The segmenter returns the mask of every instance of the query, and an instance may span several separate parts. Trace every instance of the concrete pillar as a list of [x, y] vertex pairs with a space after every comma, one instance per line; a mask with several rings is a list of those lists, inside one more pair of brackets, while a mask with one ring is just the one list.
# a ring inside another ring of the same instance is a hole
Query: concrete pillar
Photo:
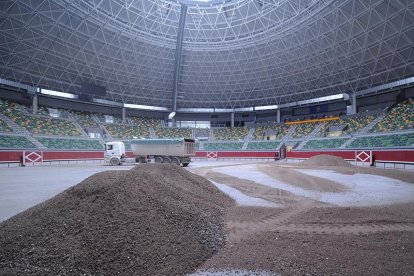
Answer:
[[356, 95], [355, 92], [352, 96], [352, 114], [356, 114], [357, 112], [357, 104]]
[[35, 93], [32, 99], [32, 109], [34, 114], [36, 114], [38, 111], [38, 95], [36, 94]]
[[280, 109], [277, 109], [277, 123], [280, 123], [281, 121], [281, 116], [280, 118], [281, 112], [280, 114]]
[[234, 127], [234, 112], [231, 112], [231, 127]]
[[172, 127], [174, 127], [175, 129], [176, 125], [176, 119], [174, 116], [171, 121], [172, 123]]
[[122, 109], [122, 122], [125, 123], [126, 119], [126, 109], [124, 106]]

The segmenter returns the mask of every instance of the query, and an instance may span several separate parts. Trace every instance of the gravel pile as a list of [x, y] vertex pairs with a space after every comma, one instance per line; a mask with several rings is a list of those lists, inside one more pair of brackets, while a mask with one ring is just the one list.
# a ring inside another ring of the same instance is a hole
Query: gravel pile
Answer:
[[222, 247], [225, 239], [223, 216], [223, 209], [234, 204], [232, 200], [222, 193], [204, 178], [192, 174], [178, 166], [165, 164], [149, 164], [137, 166], [129, 171], [114, 171], [95, 174], [82, 182], [47, 201], [23, 212], [0, 224], [0, 274], [7, 275], [92, 275], [181, 275], [191, 272]]
[[306, 166], [329, 166], [344, 167], [348, 167], [352, 166], [352, 165], [343, 159], [339, 157], [331, 155], [323, 154], [321, 155], [317, 155], [310, 158], [306, 160], [301, 162], [300, 164]]

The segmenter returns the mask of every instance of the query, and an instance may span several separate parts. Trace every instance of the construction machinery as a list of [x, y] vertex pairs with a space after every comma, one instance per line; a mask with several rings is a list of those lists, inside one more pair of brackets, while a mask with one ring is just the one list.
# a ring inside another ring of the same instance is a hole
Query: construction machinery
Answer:
[[[195, 139], [179, 138], [175, 138], [173, 139], [140, 139], [131, 141], [131, 149], [135, 159], [133, 161], [141, 163], [153, 162], [160, 163], [172, 163], [183, 166], [187, 166], [191, 161], [191, 157], [195, 155]], [[105, 162], [109, 163], [112, 165], [119, 165], [127, 161], [124, 142], [109, 142], [105, 144]]]

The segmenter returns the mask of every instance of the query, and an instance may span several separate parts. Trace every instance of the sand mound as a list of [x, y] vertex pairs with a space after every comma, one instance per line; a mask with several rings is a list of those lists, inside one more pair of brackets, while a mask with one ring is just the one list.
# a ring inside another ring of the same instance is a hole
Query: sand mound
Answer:
[[310, 166], [330, 166], [347, 167], [352, 166], [352, 165], [343, 159], [339, 157], [331, 155], [321, 154], [323, 155], [317, 155], [310, 158], [300, 163], [301, 165]]
[[160, 164], [138, 165], [129, 171], [113, 171], [96, 174], [49, 200], [15, 216], [0, 224], [0, 274], [11, 275], [67, 275], [182, 275], [192, 271], [218, 250], [224, 242], [223, 208], [234, 204], [232, 200], [222, 193], [205, 179], [174, 165]]

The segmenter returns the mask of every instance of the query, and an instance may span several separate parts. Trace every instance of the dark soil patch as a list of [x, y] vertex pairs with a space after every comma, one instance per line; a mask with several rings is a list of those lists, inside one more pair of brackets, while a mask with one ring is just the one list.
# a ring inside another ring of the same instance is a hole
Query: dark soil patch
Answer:
[[114, 171], [95, 174], [77, 185], [52, 198], [9, 219], [0, 224], [0, 274], [7, 275], [180, 275], [193, 271], [223, 246], [225, 240], [224, 225], [224, 208], [234, 205], [232, 200], [223, 194], [205, 179], [174, 165], [158, 164], [139, 165], [129, 171]]

